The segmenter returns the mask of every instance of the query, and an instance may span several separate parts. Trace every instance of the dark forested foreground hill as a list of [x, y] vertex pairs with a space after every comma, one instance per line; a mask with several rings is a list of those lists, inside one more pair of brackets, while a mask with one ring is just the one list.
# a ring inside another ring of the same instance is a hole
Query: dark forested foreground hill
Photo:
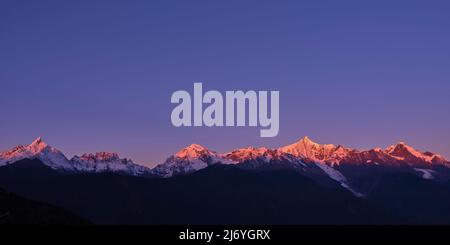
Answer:
[[54, 206], [26, 199], [0, 189], [0, 225], [21, 225], [25, 224], [48, 225], [83, 225], [90, 223], [86, 220], [81, 218], [63, 209], [55, 207]]

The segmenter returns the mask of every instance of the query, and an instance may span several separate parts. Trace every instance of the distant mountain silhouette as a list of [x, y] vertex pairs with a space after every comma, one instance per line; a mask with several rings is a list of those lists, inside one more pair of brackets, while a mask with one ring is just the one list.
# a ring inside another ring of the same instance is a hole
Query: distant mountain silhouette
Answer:
[[25, 160], [0, 168], [0, 185], [24, 196], [63, 207], [97, 224], [371, 224], [402, 223], [401, 219], [373, 206], [365, 200], [356, 197], [350, 192], [342, 188], [327, 188], [295, 171], [289, 170], [276, 170], [255, 172], [240, 169], [235, 166], [215, 165], [189, 175], [170, 178], [143, 178], [106, 173], [102, 174], [61, 174], [36, 160]]
[[330, 144], [320, 145], [306, 137], [293, 144], [277, 149], [247, 147], [220, 154], [197, 144], [193, 144], [179, 151], [164, 162], [152, 169], [138, 165], [127, 159], [121, 159], [117, 154], [104, 152], [83, 155], [69, 160], [58, 150], [38, 139], [28, 146], [20, 146], [0, 154], [0, 187], [24, 197], [64, 208], [86, 219], [99, 224], [450, 224], [450, 168], [447, 160], [434, 153], [418, 151], [402, 142], [384, 149], [376, 148], [366, 151], [360, 151]]

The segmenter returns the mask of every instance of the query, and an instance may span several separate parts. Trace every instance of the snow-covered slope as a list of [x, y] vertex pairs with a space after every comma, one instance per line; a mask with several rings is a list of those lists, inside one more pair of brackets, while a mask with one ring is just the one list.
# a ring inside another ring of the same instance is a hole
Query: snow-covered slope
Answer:
[[317, 166], [321, 169], [332, 179], [340, 183], [341, 186], [347, 189], [357, 196], [363, 196], [362, 194], [354, 190], [350, 185], [347, 179], [341, 172], [334, 168], [326, 164], [320, 163], [316, 163]]
[[92, 154], [84, 154], [81, 156], [74, 156], [71, 160], [72, 165], [77, 171], [94, 173], [107, 172], [123, 173], [132, 175], [136, 176], [143, 175], [150, 173], [150, 169], [146, 167], [136, 164], [131, 160], [124, 158], [120, 158], [117, 153], [99, 152]]
[[73, 171], [74, 169], [71, 163], [64, 155], [61, 151], [48, 145], [39, 137], [35, 140], [29, 145], [25, 146], [20, 145], [8, 151], [0, 153], [0, 166], [2, 166], [16, 162], [20, 160], [27, 159], [37, 159], [41, 160], [44, 164], [54, 169], [60, 170]]
[[422, 174], [422, 178], [425, 179], [434, 179], [434, 177], [435, 171], [430, 169], [426, 169], [414, 168], [414, 170]]

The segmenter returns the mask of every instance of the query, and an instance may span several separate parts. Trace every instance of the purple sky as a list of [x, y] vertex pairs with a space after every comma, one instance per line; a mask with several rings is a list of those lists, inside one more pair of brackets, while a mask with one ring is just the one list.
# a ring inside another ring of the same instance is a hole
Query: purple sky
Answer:
[[[306, 135], [321, 143], [333, 143], [363, 149], [404, 141], [421, 150], [431, 150], [450, 158], [450, 3], [445, 1], [172, 1], [31, 1], [1, 0], [0, 5], [0, 81], [1, 89], [0, 150], [8, 149], [18, 144], [28, 144], [38, 136], [69, 155], [100, 151], [114, 151], [139, 163], [158, 163], [182, 147], [195, 142], [221, 152], [248, 145], [277, 147], [291, 143]], [[174, 128], [170, 121], [170, 95], [177, 89], [192, 91], [193, 82], [202, 82], [206, 90], [280, 90], [280, 134], [274, 138], [259, 138], [259, 128]]]

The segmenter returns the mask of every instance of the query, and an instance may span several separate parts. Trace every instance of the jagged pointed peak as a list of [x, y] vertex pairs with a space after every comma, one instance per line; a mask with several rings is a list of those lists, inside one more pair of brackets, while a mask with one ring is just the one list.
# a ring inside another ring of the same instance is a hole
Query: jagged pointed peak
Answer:
[[304, 136], [306, 137], [301, 138], [297, 141], [289, 145], [284, 146], [278, 149], [281, 149], [279, 150], [289, 151], [300, 147], [304, 147], [306, 145], [310, 145], [315, 144], [314, 142], [310, 140], [308, 136]]
[[46, 146], [46, 144], [42, 138], [42, 137], [39, 136], [39, 137], [34, 140], [30, 145], [30, 146], [37, 145], [41, 145], [45, 144]]
[[42, 137], [38, 137], [29, 145], [26, 148], [33, 153], [37, 153], [42, 151], [48, 147], [48, 145], [43, 141]]
[[26, 146], [19, 146], [15, 147], [11, 150], [0, 154], [0, 163], [12, 163], [24, 159], [39, 159], [43, 164], [48, 166], [54, 169], [58, 169], [73, 170], [73, 166], [71, 166], [68, 160], [62, 152], [57, 149], [50, 146], [45, 143], [42, 137], [38, 137], [30, 144]]
[[299, 142], [301, 142], [309, 144], [318, 144], [312, 140], [307, 136], [305, 136], [298, 141]]
[[[305, 136], [291, 146], [297, 146], [301, 145], [307, 147], [323, 147], [327, 149], [331, 149], [338, 148], [333, 144], [321, 144], [316, 142], [312, 140], [307, 136]], [[342, 146], [340, 146], [343, 148], [346, 148]]]

